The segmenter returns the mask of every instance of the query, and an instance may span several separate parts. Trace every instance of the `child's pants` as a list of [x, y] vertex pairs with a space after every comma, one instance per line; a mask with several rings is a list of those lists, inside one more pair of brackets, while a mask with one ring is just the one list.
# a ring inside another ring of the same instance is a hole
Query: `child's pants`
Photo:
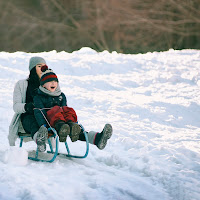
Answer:
[[58, 106], [54, 106], [51, 110], [47, 111], [47, 118], [49, 122], [52, 127], [55, 127], [55, 123], [58, 121], [62, 121], [69, 122], [67, 121], [77, 122], [77, 117], [76, 113], [74, 109], [67, 106], [60, 107]]

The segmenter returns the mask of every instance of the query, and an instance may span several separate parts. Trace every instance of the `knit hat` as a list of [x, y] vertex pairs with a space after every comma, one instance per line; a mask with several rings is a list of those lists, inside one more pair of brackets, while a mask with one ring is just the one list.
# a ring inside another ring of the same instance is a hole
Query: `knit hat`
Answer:
[[41, 57], [31, 57], [29, 63], [29, 71], [31, 71], [37, 64], [41, 64], [42, 63], [46, 64], [46, 61]]
[[52, 81], [57, 81], [58, 83], [58, 79], [56, 75], [53, 71], [53, 70], [47, 68], [49, 67], [45, 65], [41, 67], [41, 71], [43, 72], [41, 76], [40, 83], [41, 87], [42, 86], [46, 83]]

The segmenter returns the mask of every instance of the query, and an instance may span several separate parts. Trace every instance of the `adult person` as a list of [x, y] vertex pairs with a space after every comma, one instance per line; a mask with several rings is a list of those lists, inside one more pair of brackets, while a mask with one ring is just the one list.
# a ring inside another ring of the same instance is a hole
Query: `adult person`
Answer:
[[[38, 151], [42, 152], [46, 150], [46, 145], [44, 145], [46, 138], [47, 132], [47, 128], [44, 126], [39, 126], [35, 118], [34, 113], [34, 108], [33, 99], [38, 93], [38, 89], [40, 85], [40, 80], [42, 73], [41, 69], [46, 63], [45, 59], [41, 57], [31, 57], [29, 61], [29, 69], [30, 73], [28, 79], [19, 80], [16, 84], [14, 89], [13, 98], [13, 108], [15, 113], [9, 127], [9, 133], [8, 137], [10, 146], [14, 146], [17, 138], [20, 124], [26, 132], [31, 134], [31, 136], [37, 145]], [[107, 143], [107, 140], [111, 137], [112, 133], [112, 127], [110, 124], [106, 124], [103, 129], [100, 133], [93, 131], [88, 132], [89, 143], [94, 144], [100, 149], [104, 149]], [[84, 134], [80, 133], [78, 140], [85, 141]]]

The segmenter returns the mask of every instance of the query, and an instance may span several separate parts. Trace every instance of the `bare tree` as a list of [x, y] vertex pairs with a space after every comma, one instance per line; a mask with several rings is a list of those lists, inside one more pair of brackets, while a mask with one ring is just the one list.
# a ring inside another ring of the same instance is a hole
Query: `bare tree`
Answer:
[[83, 0], [39, 0], [29, 1], [23, 0], [19, 1], [11, 0], [0, 0], [0, 34], [1, 50], [12, 51], [20, 50], [23, 51], [46, 51], [54, 49], [59, 51], [64, 50], [71, 52], [84, 46], [88, 46], [100, 51], [105, 50], [122, 52], [126, 53], [130, 53], [165, 50], [172, 48], [200, 48], [200, 0], [145, 0], [141, 1], [137, 0]]

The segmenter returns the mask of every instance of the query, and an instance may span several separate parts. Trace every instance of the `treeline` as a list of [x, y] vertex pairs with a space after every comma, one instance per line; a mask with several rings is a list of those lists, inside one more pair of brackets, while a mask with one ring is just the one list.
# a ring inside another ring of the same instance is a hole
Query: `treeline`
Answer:
[[200, 49], [200, 0], [129, 0], [19, 0], [0, 0], [0, 51], [7, 51], [12, 52], [16, 51], [37, 52], [54, 50], [71, 52], [85, 46], [90, 47], [98, 51], [106, 50], [127, 53], [142, 53], [150, 51], [157, 51], [168, 50], [169, 48], [180, 49], [191, 48], [196, 49]]

